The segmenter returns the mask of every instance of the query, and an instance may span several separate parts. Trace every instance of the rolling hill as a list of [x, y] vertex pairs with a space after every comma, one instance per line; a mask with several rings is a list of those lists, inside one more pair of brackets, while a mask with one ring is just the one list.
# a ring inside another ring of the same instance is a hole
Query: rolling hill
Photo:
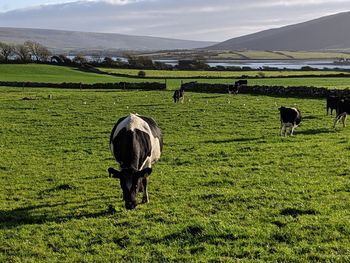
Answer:
[[11, 43], [22, 43], [29, 40], [38, 42], [52, 50], [59, 51], [66, 51], [93, 50], [97, 51], [108, 50], [157, 50], [180, 49], [189, 49], [205, 47], [214, 43], [215, 42], [198, 41], [184, 40], [165, 38], [142, 36], [134, 36], [122, 34], [108, 33], [79, 32], [75, 31], [56, 30], [40, 29], [20, 28], [0, 27], [0, 42]]
[[286, 50], [297, 51], [334, 50], [343, 51], [350, 50], [350, 12], [345, 12], [323, 17], [305, 22], [273, 29], [266, 30], [240, 37], [230, 39], [220, 43], [208, 47], [208, 49], [215, 50], [240, 50], [244, 49], [253, 50]]

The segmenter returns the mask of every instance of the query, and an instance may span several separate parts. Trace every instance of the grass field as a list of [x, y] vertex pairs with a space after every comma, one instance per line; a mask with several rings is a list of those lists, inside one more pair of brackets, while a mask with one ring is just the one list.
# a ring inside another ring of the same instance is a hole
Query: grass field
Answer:
[[[349, 191], [350, 128], [339, 127], [335, 130], [331, 129], [333, 118], [325, 115], [325, 100], [319, 100], [240, 95], [186, 93], [185, 104], [172, 104], [171, 91], [147, 92], [129, 91], [76, 91], [53, 89], [22, 89], [0, 87], [0, 181], [2, 188], [0, 192], [0, 262], [273, 262], [346, 262], [350, 260]], [[149, 186], [150, 203], [131, 211], [125, 211], [118, 180], [108, 178], [106, 169], [110, 166], [118, 168], [108, 148], [110, 132], [117, 119], [131, 112], [152, 116], [163, 130], [165, 143], [161, 159], [154, 167]], [[297, 106], [302, 112], [303, 120], [294, 137], [280, 138], [278, 110], [279, 105]], [[32, 97], [36, 100], [23, 101], [22, 97]], [[52, 100], [46, 99], [50, 93]]]
[[[122, 82], [165, 82], [164, 77], [174, 77], [178, 79], [166, 79], [167, 89], [171, 90], [178, 89], [182, 82], [188, 82], [195, 81], [207, 83], [218, 83], [231, 84], [236, 80], [234, 79], [243, 75], [250, 76], [255, 76], [259, 73], [258, 71], [238, 72], [204, 71], [164, 71], [146, 70], [146, 75], [154, 78], [150, 78], [144, 79], [140, 78], [118, 77], [100, 74], [82, 72], [74, 68], [46, 65], [31, 64], [21, 65], [8, 65], [0, 64], [0, 81], [23, 81], [42, 82], [57, 83], [68, 82], [95, 83]], [[310, 86], [334, 88], [350, 88], [350, 78], [345, 77], [341, 78], [332, 77], [294, 78], [269, 78], [249, 79], [249, 85], [269, 85], [292, 86]], [[318, 75], [327, 74], [336, 74], [340, 72], [308, 71], [304, 72], [300, 71], [286, 72], [281, 71], [275, 72], [270, 72], [264, 71], [265, 76], [279, 76], [277, 75], [287, 76], [291, 74], [295, 75], [312, 74]], [[105, 70], [117, 73], [136, 75], [139, 70], [107, 69], [103, 69]], [[220, 77], [220, 79], [196, 79], [195, 76], [207, 76]], [[189, 79], [187, 77], [194, 77]]]
[[[260, 71], [256, 70], [248, 71], [197, 71], [175, 70], [170, 70], [166, 71], [158, 70], [143, 70], [146, 74], [147, 77], [162, 78], [168, 77], [175, 78], [203, 77], [232, 78], [238, 78], [246, 76], [253, 77], [257, 77], [262, 75], [266, 77], [287, 76], [295, 76], [312, 75], [316, 76], [329, 75], [336, 75], [342, 73], [347, 74], [350, 72], [342, 71], [281, 71]], [[125, 74], [132, 76], [137, 76], [140, 70], [134, 69], [125, 69], [103, 68], [99, 68], [99, 70], [110, 73]]]
[[[77, 69], [73, 67], [67, 67], [50, 65], [34, 64], [0, 64], [0, 81], [25, 81], [38, 82], [59, 83], [63, 82], [86, 83], [101, 83], [118, 82], [122, 81], [122, 79], [111, 76], [92, 73], [84, 72]], [[130, 81], [136, 82], [145, 81], [139, 79], [130, 79]]]

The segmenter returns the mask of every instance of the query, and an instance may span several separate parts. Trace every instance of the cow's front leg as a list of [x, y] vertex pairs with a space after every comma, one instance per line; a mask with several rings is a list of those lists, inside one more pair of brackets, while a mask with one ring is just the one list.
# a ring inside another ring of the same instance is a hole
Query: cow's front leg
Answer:
[[149, 201], [148, 193], [147, 189], [148, 177], [143, 177], [141, 182], [143, 187], [142, 186], [143, 194], [142, 203], [148, 203]]

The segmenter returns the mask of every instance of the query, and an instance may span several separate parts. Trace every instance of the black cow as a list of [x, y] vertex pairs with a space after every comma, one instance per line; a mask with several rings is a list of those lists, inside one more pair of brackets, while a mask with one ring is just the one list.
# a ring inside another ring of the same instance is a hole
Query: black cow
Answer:
[[286, 135], [286, 131], [288, 127], [292, 129], [291, 130], [290, 135], [293, 135], [295, 128], [300, 124], [301, 120], [301, 114], [299, 110], [295, 108], [291, 108], [283, 107], [283, 106], [279, 108], [280, 114], [281, 127], [280, 130], [280, 135]]
[[110, 137], [110, 148], [112, 153], [116, 160], [120, 165], [120, 172], [111, 167], [108, 170], [110, 176], [120, 179], [120, 183], [123, 193], [123, 197], [126, 209], [134, 209], [137, 205], [137, 193], [142, 190], [143, 194], [142, 203], [149, 203], [147, 188], [148, 177], [152, 171], [151, 165], [161, 158], [160, 157], [163, 145], [162, 133], [160, 129], [152, 118], [133, 114], [127, 116], [119, 119], [112, 130]]
[[339, 100], [337, 104], [336, 114], [336, 118], [335, 118], [333, 127], [335, 128], [337, 123], [340, 119], [342, 119], [343, 127], [346, 127], [346, 118], [347, 114], [350, 114], [350, 99], [348, 98], [343, 98]]
[[178, 90], [175, 90], [173, 95], [174, 103], [176, 103], [180, 101], [181, 101], [182, 104], [184, 100], [184, 89], [182, 87]]
[[338, 103], [340, 99], [340, 97], [333, 95], [328, 95], [326, 99], [326, 104], [327, 114], [328, 116], [329, 110], [330, 108], [330, 114], [332, 115], [333, 110], [336, 110], [337, 108]]
[[235, 81], [235, 86], [245, 86], [249, 83], [248, 82], [247, 80], [237, 80], [239, 81]]

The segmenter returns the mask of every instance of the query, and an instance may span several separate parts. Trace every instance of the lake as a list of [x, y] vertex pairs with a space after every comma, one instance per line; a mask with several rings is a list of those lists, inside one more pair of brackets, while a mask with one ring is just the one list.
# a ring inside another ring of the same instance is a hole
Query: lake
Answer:
[[[208, 61], [208, 65], [211, 67], [221, 66], [228, 67], [249, 67], [253, 69], [258, 69], [266, 67], [271, 67], [281, 69], [299, 69], [308, 66], [317, 69], [322, 69], [326, 68], [331, 69], [339, 68], [340, 69], [350, 69], [350, 65], [339, 65], [333, 64], [333, 60], [227, 60], [225, 61]], [[157, 61], [172, 65], [177, 65], [178, 61], [176, 60], [155, 60]]]

